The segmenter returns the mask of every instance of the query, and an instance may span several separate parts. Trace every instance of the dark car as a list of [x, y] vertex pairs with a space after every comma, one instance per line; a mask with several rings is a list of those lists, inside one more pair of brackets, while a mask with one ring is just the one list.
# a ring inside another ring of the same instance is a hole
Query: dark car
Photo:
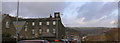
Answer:
[[46, 40], [23, 40], [18, 42], [16, 43], [50, 43]]

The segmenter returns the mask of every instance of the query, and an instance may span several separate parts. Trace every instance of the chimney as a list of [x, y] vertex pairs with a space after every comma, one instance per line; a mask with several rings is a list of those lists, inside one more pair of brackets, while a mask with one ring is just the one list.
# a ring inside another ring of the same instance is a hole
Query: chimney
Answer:
[[52, 18], [52, 17], [50, 13], [50, 18]]

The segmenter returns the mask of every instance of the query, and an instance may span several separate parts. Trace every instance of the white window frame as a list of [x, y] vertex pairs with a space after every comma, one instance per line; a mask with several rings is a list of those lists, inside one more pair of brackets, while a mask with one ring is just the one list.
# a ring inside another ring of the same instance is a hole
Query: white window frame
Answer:
[[47, 29], [47, 32], [50, 32], [50, 29]]
[[42, 22], [39, 22], [39, 25], [42, 25]]
[[53, 33], [56, 33], [56, 31], [57, 30], [53, 29]]
[[53, 21], [53, 25], [56, 25], [56, 21]]
[[49, 25], [49, 22], [46, 22], [47, 25]]
[[42, 34], [42, 29], [39, 29], [40, 34]]
[[36, 25], [35, 24], [35, 22], [32, 22], [32, 26]]
[[33, 35], [32, 38], [35, 38]]
[[32, 33], [33, 34], [35, 34], [35, 30], [33, 28]]
[[29, 22], [25, 23], [28, 24], [28, 23]]
[[25, 31], [27, 31], [27, 27], [25, 27]]
[[7, 20], [6, 22], [5, 25], [6, 23], [6, 28], [9, 28], [9, 22]]

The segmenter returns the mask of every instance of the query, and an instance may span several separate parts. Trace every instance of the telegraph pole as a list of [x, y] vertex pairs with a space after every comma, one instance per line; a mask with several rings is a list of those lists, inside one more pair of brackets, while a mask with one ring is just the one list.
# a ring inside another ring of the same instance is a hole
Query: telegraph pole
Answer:
[[16, 18], [17, 16], [17, 20], [18, 22], [19, 10], [19, 0], [18, 0], [17, 7], [17, 15]]
[[[19, 12], [19, 0], [18, 0], [17, 7], [17, 13], [16, 20], [18, 24], [18, 20]], [[16, 31], [16, 41], [20, 40], [19, 39], [19, 33], [17, 32], [17, 28]]]

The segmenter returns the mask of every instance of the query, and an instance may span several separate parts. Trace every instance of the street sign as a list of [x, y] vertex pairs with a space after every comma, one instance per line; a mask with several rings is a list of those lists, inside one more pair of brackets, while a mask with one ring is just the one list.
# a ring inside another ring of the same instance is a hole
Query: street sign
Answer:
[[16, 29], [16, 32], [19, 33], [23, 27], [26, 21], [14, 21], [13, 23]]

